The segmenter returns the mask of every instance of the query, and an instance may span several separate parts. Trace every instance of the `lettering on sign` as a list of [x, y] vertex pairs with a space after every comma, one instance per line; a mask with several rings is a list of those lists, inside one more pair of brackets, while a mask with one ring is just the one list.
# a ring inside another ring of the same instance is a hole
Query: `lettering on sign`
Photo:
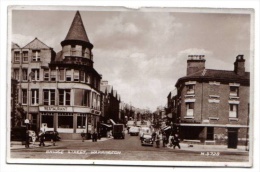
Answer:
[[65, 107], [56, 107], [46, 106], [45, 105], [44, 110], [49, 111], [67, 111], [67, 108]]

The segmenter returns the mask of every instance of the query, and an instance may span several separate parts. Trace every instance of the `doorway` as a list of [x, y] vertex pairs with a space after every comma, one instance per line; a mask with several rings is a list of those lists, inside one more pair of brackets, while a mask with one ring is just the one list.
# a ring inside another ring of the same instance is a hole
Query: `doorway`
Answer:
[[237, 148], [238, 140], [238, 128], [228, 128], [228, 148], [236, 149]]

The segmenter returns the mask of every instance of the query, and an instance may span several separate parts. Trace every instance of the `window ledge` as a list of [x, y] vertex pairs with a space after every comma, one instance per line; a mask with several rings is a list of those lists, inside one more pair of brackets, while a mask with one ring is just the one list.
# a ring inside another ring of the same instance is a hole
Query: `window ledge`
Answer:
[[194, 117], [192, 116], [184, 116], [184, 119], [194, 119]]
[[229, 118], [229, 121], [239, 121], [239, 119], [237, 118]]
[[219, 120], [219, 117], [209, 117], [209, 120]]

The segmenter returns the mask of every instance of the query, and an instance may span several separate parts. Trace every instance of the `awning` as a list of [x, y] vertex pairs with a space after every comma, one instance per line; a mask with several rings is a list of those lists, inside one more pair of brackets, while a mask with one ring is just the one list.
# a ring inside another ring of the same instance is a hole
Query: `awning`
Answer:
[[105, 126], [109, 128], [113, 126], [111, 125], [101, 123], [101, 125]]

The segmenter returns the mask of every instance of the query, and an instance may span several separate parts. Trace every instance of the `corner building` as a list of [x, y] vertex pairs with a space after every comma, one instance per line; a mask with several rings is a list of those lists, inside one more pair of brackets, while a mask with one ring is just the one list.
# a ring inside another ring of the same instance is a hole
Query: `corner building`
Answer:
[[230, 148], [236, 148], [238, 144], [247, 144], [249, 127], [249, 117], [250, 73], [245, 71], [245, 60], [243, 55], [238, 55], [234, 64], [234, 71], [221, 70], [205, 69], [205, 62], [204, 55], [190, 55], [187, 61], [187, 76], [180, 78], [175, 85], [177, 89], [177, 95], [173, 96], [174, 102], [174, 109], [175, 113], [174, 122], [176, 122], [182, 138], [189, 140], [197, 140], [203, 143], [226, 144]]
[[31, 42], [22, 48], [13, 43], [12, 52], [12, 78], [16, 79], [19, 83], [19, 95], [18, 102], [28, 114], [23, 117], [30, 120], [30, 128], [37, 131], [42, 130], [57, 130], [60, 134], [62, 139], [80, 139], [79, 133], [83, 131], [90, 133], [97, 128], [97, 124], [101, 113], [100, 108], [100, 87], [101, 75], [94, 69], [93, 64], [92, 45], [89, 40], [86, 32], [79, 12], [77, 11], [67, 35], [65, 39], [61, 42], [62, 50], [56, 54], [52, 49], [36, 38]]

